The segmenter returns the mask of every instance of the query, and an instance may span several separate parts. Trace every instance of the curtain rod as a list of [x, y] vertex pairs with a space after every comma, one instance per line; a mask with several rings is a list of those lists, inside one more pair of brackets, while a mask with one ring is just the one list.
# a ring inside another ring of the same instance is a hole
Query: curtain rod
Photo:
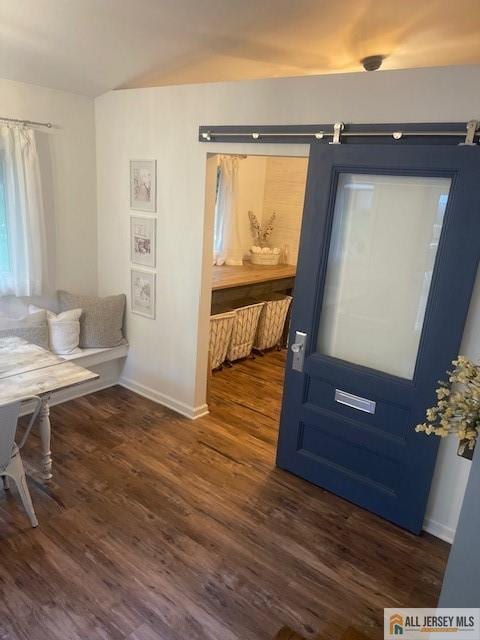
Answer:
[[0, 122], [10, 122], [15, 124], [19, 124], [36, 126], [49, 128], [53, 127], [52, 123], [48, 122], [40, 122], [28, 120], [24, 120], [20, 119], [4, 117], [0, 117]]

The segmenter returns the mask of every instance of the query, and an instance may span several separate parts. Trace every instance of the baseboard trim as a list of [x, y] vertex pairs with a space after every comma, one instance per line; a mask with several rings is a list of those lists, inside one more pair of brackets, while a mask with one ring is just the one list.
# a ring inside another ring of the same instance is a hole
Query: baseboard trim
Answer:
[[423, 529], [434, 536], [443, 540], [451, 544], [453, 541], [455, 534], [455, 530], [434, 520], [426, 518], [424, 522]]
[[170, 409], [192, 420], [195, 420], [209, 413], [208, 405], [204, 404], [197, 407], [193, 407], [177, 400], [165, 394], [159, 392], [147, 386], [128, 378], [122, 376], [119, 381], [120, 385], [144, 397]]
[[208, 404], [204, 404], [199, 406], [195, 408], [194, 409], [193, 414], [194, 414], [192, 419], [196, 420], [196, 419], [200, 418], [209, 414], [209, 411]]

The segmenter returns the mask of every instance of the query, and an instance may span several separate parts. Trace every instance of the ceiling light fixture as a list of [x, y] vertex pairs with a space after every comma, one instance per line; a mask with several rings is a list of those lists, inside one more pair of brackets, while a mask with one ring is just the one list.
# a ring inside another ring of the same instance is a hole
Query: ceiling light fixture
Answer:
[[374, 71], [378, 70], [381, 66], [386, 56], [384, 55], [372, 55], [364, 58], [360, 60], [360, 62], [366, 71]]

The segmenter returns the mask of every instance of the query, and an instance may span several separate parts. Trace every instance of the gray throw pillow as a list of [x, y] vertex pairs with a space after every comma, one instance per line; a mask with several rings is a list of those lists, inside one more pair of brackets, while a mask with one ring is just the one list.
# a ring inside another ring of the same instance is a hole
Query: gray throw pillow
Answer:
[[79, 308], [83, 309], [80, 319], [80, 336], [79, 347], [84, 348], [104, 348], [117, 346], [125, 343], [123, 332], [123, 324], [126, 298], [124, 294], [103, 297], [76, 295], [60, 290], [58, 294], [61, 311]]
[[41, 310], [23, 318], [11, 318], [0, 314], [0, 338], [17, 337], [21, 338], [32, 344], [35, 344], [43, 348], [48, 350], [49, 344], [48, 327], [45, 310]]

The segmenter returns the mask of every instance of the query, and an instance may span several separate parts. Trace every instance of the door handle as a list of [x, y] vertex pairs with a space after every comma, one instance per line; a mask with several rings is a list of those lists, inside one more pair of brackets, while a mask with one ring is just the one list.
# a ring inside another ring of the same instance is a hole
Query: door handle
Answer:
[[300, 331], [295, 331], [295, 341], [290, 347], [293, 354], [292, 365], [292, 369], [296, 371], [303, 372], [304, 359], [307, 336], [307, 334]]

